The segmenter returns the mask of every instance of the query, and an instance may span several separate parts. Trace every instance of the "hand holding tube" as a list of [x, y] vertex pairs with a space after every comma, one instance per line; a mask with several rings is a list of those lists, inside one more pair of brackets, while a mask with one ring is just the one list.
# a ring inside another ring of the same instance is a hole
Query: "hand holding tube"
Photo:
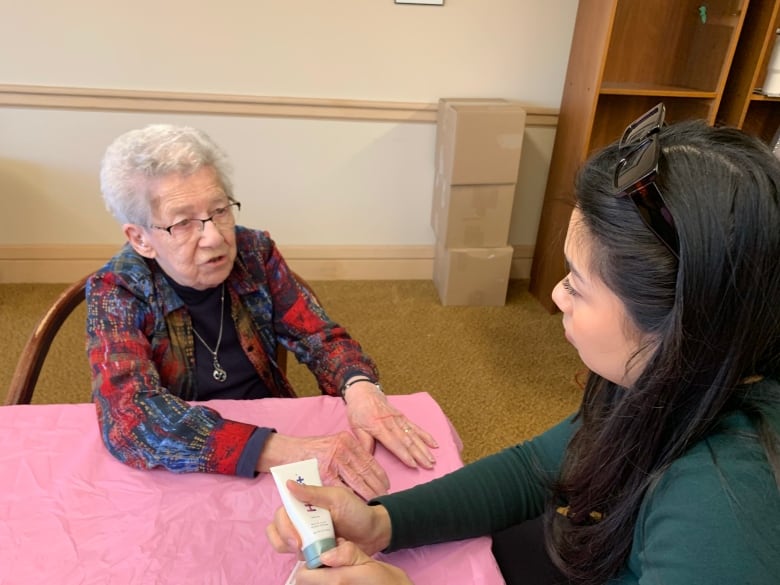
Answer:
[[338, 546], [324, 553], [322, 558], [328, 567], [314, 570], [308, 570], [304, 567], [296, 574], [296, 585], [413, 585], [407, 575], [399, 568], [373, 559], [367, 555], [356, 545], [352, 542], [340, 539]]
[[[391, 531], [390, 519], [386, 509], [382, 505], [369, 506], [348, 489], [340, 488], [299, 485], [294, 482], [287, 482], [287, 488], [294, 498], [329, 510], [337, 537], [347, 538], [370, 556], [387, 547], [390, 543]], [[301, 548], [301, 539], [284, 508], [280, 507], [275, 513], [273, 522], [267, 527], [266, 532], [269, 540], [276, 552], [297, 553]]]

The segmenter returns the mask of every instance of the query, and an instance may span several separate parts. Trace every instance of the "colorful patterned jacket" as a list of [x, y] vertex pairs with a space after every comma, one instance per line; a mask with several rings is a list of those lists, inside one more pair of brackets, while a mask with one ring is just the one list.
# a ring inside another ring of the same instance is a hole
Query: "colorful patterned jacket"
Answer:
[[[212, 408], [187, 402], [197, 400], [193, 333], [189, 313], [155, 261], [141, 257], [128, 244], [87, 281], [87, 351], [92, 373], [93, 398], [104, 443], [115, 457], [135, 468], [163, 467], [176, 472], [196, 471], [235, 474], [243, 450], [257, 426], [224, 419]], [[329, 319], [313, 297], [298, 284], [268, 233], [236, 226], [237, 260], [226, 282], [231, 299], [232, 315], [243, 351], [273, 396], [294, 397], [295, 393], [274, 359], [277, 343], [281, 343], [312, 371], [323, 393], [337, 395], [341, 384], [353, 375], [362, 374], [377, 380], [375, 364], [341, 326]]]

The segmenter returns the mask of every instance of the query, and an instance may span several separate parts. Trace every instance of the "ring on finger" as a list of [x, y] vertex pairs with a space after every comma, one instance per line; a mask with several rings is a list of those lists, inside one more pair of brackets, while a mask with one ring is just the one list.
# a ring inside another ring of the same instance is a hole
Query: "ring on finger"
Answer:
[[411, 431], [411, 427], [407, 426], [406, 426], [401, 429], [405, 432], [403, 433], [410, 433]]

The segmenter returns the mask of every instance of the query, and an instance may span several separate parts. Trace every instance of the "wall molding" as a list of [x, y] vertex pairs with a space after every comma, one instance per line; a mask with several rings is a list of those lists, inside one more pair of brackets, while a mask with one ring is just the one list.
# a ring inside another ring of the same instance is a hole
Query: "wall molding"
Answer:
[[[199, 93], [28, 85], [0, 84], [0, 107], [11, 107], [130, 112], [159, 112], [241, 116], [304, 118], [422, 123], [436, 123], [438, 103], [402, 102], [317, 98], [272, 97], [247, 95]], [[525, 106], [527, 114], [526, 126], [556, 126], [558, 121], [558, 109], [530, 106]]]
[[[162, 112], [236, 116], [276, 117], [436, 124], [438, 103], [429, 103], [260, 96], [31, 85], [0, 84], [0, 107], [129, 112]], [[388, 279], [432, 279], [434, 245], [412, 246], [279, 246], [292, 267], [308, 280]], [[118, 245], [104, 244], [70, 244], [9, 245], [0, 245], [0, 283], [59, 283], [72, 282], [84, 274], [97, 269], [116, 252]], [[530, 274], [533, 246], [515, 246], [510, 277], [527, 279]], [[526, 106], [526, 126], [557, 127], [558, 109]]]
[[[278, 245], [290, 266], [308, 280], [426, 280], [432, 278], [434, 245], [402, 246], [289, 246]], [[99, 269], [118, 249], [120, 245], [86, 244], [58, 245], [0, 245], [0, 284], [15, 283], [65, 283], [75, 281], [86, 273]], [[533, 246], [517, 245], [514, 249], [510, 278], [528, 279], [533, 255]]]

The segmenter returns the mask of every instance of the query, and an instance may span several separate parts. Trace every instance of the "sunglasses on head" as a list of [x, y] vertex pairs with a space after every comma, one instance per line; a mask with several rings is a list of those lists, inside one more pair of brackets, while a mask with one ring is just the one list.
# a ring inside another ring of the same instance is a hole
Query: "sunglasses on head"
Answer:
[[658, 137], [665, 120], [665, 105], [660, 103], [628, 125], [619, 143], [619, 153], [620, 159], [615, 168], [613, 180], [614, 193], [615, 197], [629, 197], [639, 212], [644, 223], [679, 261], [679, 241], [673, 218], [655, 181], [661, 149]]

